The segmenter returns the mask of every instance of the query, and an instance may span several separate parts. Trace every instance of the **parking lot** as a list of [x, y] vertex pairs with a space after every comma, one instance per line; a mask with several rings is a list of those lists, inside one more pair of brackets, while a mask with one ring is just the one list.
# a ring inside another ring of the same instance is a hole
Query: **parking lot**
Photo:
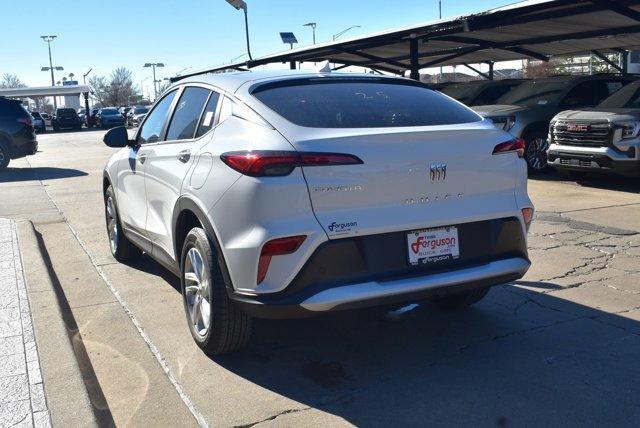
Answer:
[[[636, 425], [640, 415], [640, 271], [640, 181], [596, 177], [580, 184], [549, 175], [529, 181], [529, 191], [538, 211], [528, 239], [532, 268], [521, 281], [492, 289], [489, 297], [471, 309], [447, 314], [426, 303], [386, 315], [373, 311], [350, 312], [314, 319], [283, 321], [258, 321], [250, 347], [236, 354], [211, 360], [194, 345], [185, 322], [178, 280], [146, 256], [131, 265], [118, 264], [111, 256], [105, 231], [102, 196], [102, 169], [112, 150], [102, 145], [102, 130], [40, 135], [40, 151], [34, 156], [16, 161], [0, 177], [0, 217], [17, 218], [19, 236], [49, 408], [84, 406], [69, 393], [73, 372], [65, 345], [54, 332], [65, 330], [73, 339], [75, 355], [97, 418], [106, 423], [162, 426], [208, 424], [212, 426], [321, 425], [531, 425]], [[55, 330], [61, 309], [65, 325]]]

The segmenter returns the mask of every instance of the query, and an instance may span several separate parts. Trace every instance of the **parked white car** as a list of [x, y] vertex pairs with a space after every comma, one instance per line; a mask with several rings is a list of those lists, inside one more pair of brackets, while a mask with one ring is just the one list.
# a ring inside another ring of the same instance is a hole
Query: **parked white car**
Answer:
[[526, 163], [522, 160], [524, 144], [463, 105], [419, 83], [406, 79], [356, 74], [281, 72], [241, 72], [193, 77], [176, 82], [153, 107], [131, 141], [123, 127], [110, 130], [103, 139], [109, 147], [123, 147], [110, 158], [104, 172], [104, 194], [107, 229], [112, 253], [121, 262], [144, 251], [181, 278], [186, 316], [195, 342], [208, 354], [220, 354], [236, 350], [249, 341], [253, 317], [296, 317], [354, 308], [429, 300], [444, 308], [471, 305], [485, 296], [489, 287], [521, 278], [530, 266], [525, 236], [534, 211], [527, 193]]

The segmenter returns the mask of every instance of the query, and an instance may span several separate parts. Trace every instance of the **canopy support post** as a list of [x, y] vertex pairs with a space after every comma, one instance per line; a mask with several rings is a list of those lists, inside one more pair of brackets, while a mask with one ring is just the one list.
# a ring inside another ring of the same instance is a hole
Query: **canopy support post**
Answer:
[[420, 70], [418, 47], [418, 39], [414, 37], [409, 40], [410, 44], [410, 63], [411, 61], [410, 78], [418, 81], [420, 80], [419, 68]]

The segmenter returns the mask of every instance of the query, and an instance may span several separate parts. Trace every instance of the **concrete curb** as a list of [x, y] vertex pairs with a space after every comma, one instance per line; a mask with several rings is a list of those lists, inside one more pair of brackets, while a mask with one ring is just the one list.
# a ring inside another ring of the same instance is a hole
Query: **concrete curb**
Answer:
[[38, 242], [38, 237], [31, 221], [21, 221], [17, 223], [20, 249], [23, 260], [27, 291], [31, 305], [35, 336], [39, 352], [46, 397], [53, 426], [98, 426], [94, 411], [74, 349], [75, 332], [69, 331], [63, 312], [70, 310], [60, 306], [53, 281]]

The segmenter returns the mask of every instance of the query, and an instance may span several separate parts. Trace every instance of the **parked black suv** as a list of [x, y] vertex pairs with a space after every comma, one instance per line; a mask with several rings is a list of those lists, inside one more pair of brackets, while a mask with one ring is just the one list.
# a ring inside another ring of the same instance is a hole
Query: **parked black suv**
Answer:
[[31, 155], [36, 153], [38, 146], [32, 117], [29, 113], [23, 106], [20, 101], [7, 99], [0, 96], [0, 171], [6, 168], [10, 160]]
[[55, 132], [61, 129], [72, 129], [79, 130], [81, 129], [82, 123], [75, 109], [71, 108], [58, 108], [53, 119], [53, 127]]
[[451, 84], [439, 91], [459, 101], [468, 106], [473, 106], [490, 105], [495, 104], [498, 99], [525, 81], [522, 79], [504, 79], [502, 80], [480, 80]]

